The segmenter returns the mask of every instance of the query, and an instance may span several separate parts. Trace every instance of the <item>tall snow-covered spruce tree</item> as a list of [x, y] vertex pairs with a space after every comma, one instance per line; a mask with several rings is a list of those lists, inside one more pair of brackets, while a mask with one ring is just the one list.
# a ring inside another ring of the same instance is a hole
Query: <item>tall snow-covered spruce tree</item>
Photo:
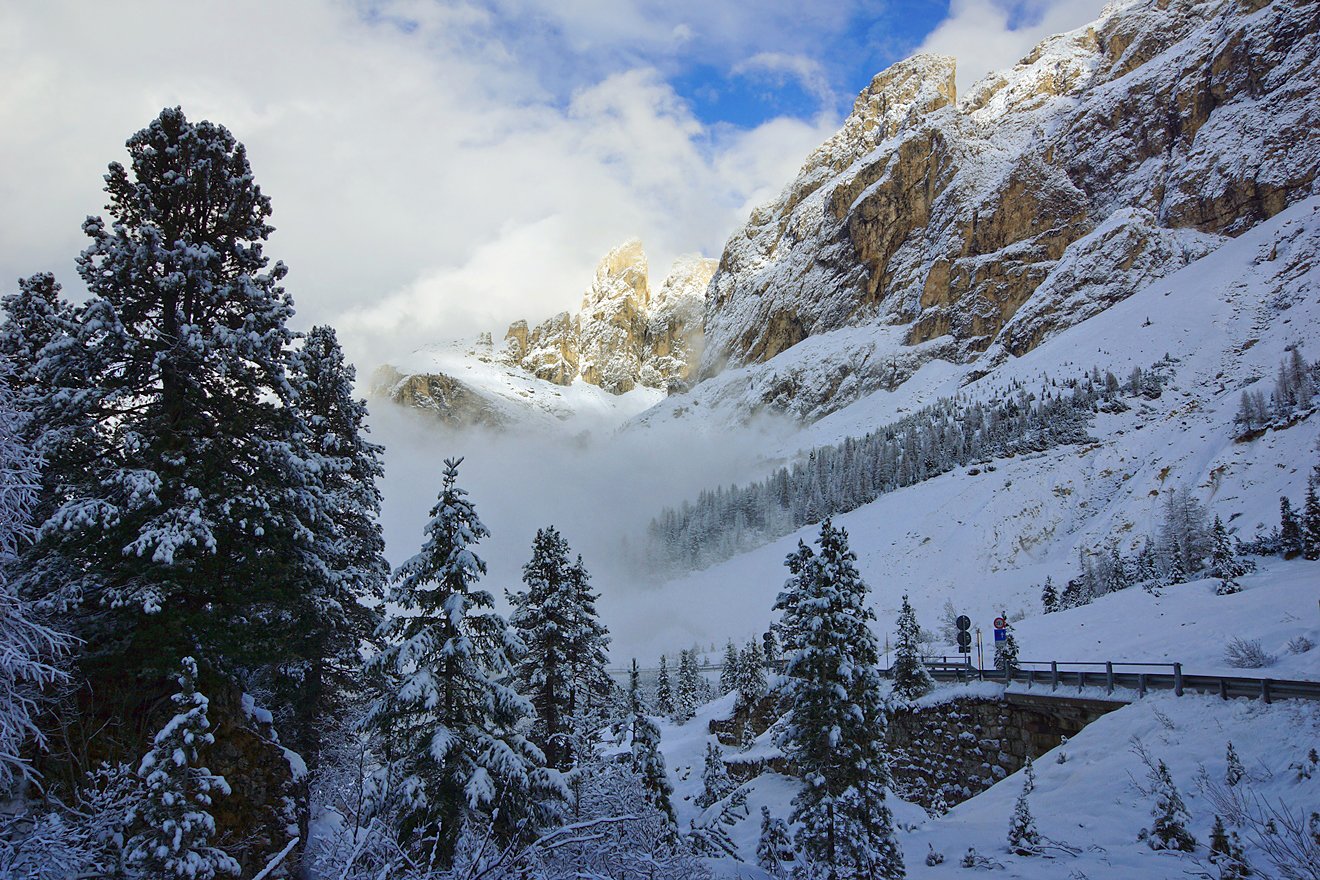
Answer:
[[393, 820], [405, 845], [447, 867], [464, 830], [493, 824], [501, 838], [525, 837], [554, 822], [566, 793], [558, 773], [547, 769], [543, 753], [521, 733], [535, 710], [511, 685], [513, 656], [523, 648], [512, 628], [494, 611], [491, 593], [473, 587], [487, 569], [472, 547], [489, 534], [457, 480], [460, 459], [446, 459], [442, 491], [424, 530], [427, 538], [420, 552], [398, 567], [387, 598], [395, 610], [381, 629], [386, 645], [370, 664], [385, 674], [388, 689], [369, 709], [366, 724], [380, 734], [385, 763], [375, 783], [380, 810]]
[[526, 648], [514, 667], [520, 688], [537, 711], [532, 733], [550, 766], [566, 771], [573, 761], [569, 735], [575, 718], [604, 709], [612, 690], [612, 682], [606, 671], [608, 636], [596, 613], [595, 600], [580, 556], [574, 564], [569, 561], [569, 545], [553, 526], [536, 531], [531, 558], [522, 571], [526, 590], [508, 595], [514, 610], [510, 620]]
[[780, 744], [802, 773], [804, 786], [793, 802], [792, 820], [801, 824], [796, 841], [805, 858], [807, 877], [834, 880], [904, 877], [905, 869], [884, 795], [891, 779], [884, 750], [886, 718], [879, 694], [879, 648], [868, 623], [875, 618], [866, 603], [868, 589], [857, 569], [844, 532], [827, 519], [821, 525], [817, 554], [803, 546], [786, 561], [791, 574], [775, 606], [784, 613], [783, 628], [792, 635], [793, 652], [788, 659], [786, 691], [790, 711]]
[[110, 221], [89, 217], [82, 228], [91, 241], [77, 261], [90, 297], [72, 314], [64, 344], [47, 346], [37, 368], [50, 391], [38, 411], [53, 497], [58, 501], [20, 565], [23, 587], [53, 606], [69, 609], [68, 621], [86, 645], [78, 658], [110, 722], [101, 735], [124, 758], [139, 748], [129, 720], [169, 673], [170, 658], [193, 655], [224, 674], [275, 667], [290, 660], [301, 597], [327, 575], [318, 538], [329, 518], [286, 371], [290, 354], [292, 301], [280, 284], [286, 268], [263, 255], [272, 204], [254, 182], [245, 150], [223, 126], [190, 122], [179, 108], [169, 108], [127, 141], [129, 168], [114, 162], [105, 177]]
[[312, 762], [320, 747], [319, 729], [332, 719], [342, 718], [349, 704], [362, 699], [361, 646], [373, 637], [380, 622], [380, 608], [389, 574], [380, 522], [381, 496], [377, 481], [383, 476], [382, 447], [366, 439], [367, 402], [354, 396], [355, 369], [344, 357], [333, 327], [315, 326], [304, 336], [302, 347], [293, 355], [289, 378], [309, 436], [310, 455], [317, 468], [325, 515], [318, 524], [320, 557], [325, 564], [323, 571], [298, 597], [297, 630], [293, 645], [297, 660], [282, 664], [282, 682], [289, 687], [287, 739]]

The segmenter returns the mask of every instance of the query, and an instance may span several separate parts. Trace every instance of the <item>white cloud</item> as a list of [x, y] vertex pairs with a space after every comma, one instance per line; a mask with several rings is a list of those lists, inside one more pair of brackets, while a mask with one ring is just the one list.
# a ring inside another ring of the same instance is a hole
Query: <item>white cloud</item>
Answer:
[[960, 96], [988, 73], [1010, 67], [1023, 57], [1039, 42], [1048, 36], [1073, 30], [1095, 19], [1104, 5], [1104, 0], [958, 0], [952, 0], [948, 16], [925, 40], [919, 50], [952, 55], [957, 59], [957, 83]]
[[731, 72], [734, 76], [767, 76], [781, 82], [785, 76], [795, 78], [803, 90], [819, 100], [823, 107], [831, 107], [836, 99], [821, 63], [803, 55], [780, 52], [760, 52], [734, 65]]
[[[123, 141], [168, 105], [181, 104], [192, 119], [209, 118], [227, 125], [247, 146], [257, 180], [274, 201], [276, 231], [266, 252], [287, 262], [301, 323], [332, 321], [364, 369], [401, 348], [502, 326], [517, 316], [535, 320], [575, 304], [599, 257], [627, 236], [642, 236], [658, 271], [681, 252], [717, 253], [752, 201], [776, 190], [835, 121], [777, 120], [750, 132], [711, 131], [701, 124], [653, 68], [635, 65], [589, 80], [566, 94], [528, 66], [491, 8], [435, 3], [390, 4], [380, 15], [360, 17], [353, 6], [301, 0], [271, 4], [248, 0], [218, 6], [146, 0], [127, 4], [7, 4], [0, 12], [0, 43], [10, 72], [0, 82], [0, 290], [11, 290], [16, 277], [51, 268], [72, 292], [81, 289], [71, 263], [84, 242], [78, 229], [85, 214], [102, 212], [101, 176], [108, 162], [124, 159]], [[586, 40], [603, 40], [641, 32], [645, 15], [619, 12], [582, 31]], [[755, 144], [755, 161], [729, 162]]]

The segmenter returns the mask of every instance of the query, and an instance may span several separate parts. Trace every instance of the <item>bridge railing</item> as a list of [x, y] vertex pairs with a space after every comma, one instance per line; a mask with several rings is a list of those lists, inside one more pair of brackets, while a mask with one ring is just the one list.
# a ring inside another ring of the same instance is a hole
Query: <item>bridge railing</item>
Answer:
[[[1216, 694], [1225, 699], [1238, 697], [1257, 698], [1269, 704], [1275, 699], [1299, 699], [1320, 700], [1320, 682], [1256, 677], [1186, 674], [1179, 662], [1168, 663], [1102, 661], [1020, 661], [1011, 678], [1012, 682], [1024, 683], [1029, 688], [1048, 686], [1052, 692], [1062, 687], [1076, 687], [1080, 693], [1088, 687], [1104, 688], [1110, 696], [1119, 688], [1137, 692], [1138, 697], [1143, 697], [1151, 690], [1172, 690], [1178, 697], [1188, 692]], [[964, 682], [978, 680], [1009, 682], [1002, 670], [977, 668], [968, 663], [941, 663], [937, 661], [926, 666], [936, 680]], [[892, 668], [885, 673], [892, 677]]]

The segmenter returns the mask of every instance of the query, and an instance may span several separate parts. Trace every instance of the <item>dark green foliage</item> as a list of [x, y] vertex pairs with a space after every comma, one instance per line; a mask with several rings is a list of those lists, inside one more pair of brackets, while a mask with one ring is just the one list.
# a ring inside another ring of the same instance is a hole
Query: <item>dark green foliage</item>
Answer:
[[[92, 242], [77, 261], [90, 298], [64, 320], [59, 302], [48, 300], [60, 337], [44, 347], [37, 373], [45, 393], [37, 412], [47, 464], [48, 515], [37, 542], [22, 559], [23, 589], [68, 614], [69, 625], [86, 643], [81, 670], [99, 684], [98, 705], [116, 716], [101, 731], [112, 742], [143, 696], [167, 674], [174, 658], [194, 654], [225, 675], [269, 671], [294, 658], [289, 646], [302, 637], [299, 616], [304, 596], [328, 575], [322, 532], [329, 519], [308, 432], [286, 374], [290, 359], [292, 300], [279, 284], [286, 270], [263, 254], [271, 205], [254, 181], [244, 149], [225, 128], [208, 122], [190, 123], [179, 108], [170, 108], [127, 142], [130, 167], [114, 163], [105, 178], [110, 222], [90, 217], [82, 227]], [[127, 730], [109, 754], [125, 757], [138, 748], [135, 731]]]
[[934, 681], [921, 659], [919, 641], [920, 629], [907, 595], [905, 593], [897, 623], [897, 640], [893, 670], [893, 693], [904, 699], [914, 699], [929, 693], [934, 687]]
[[380, 803], [376, 808], [394, 824], [402, 840], [418, 851], [435, 851], [442, 865], [448, 865], [465, 826], [491, 824], [502, 839], [530, 835], [557, 819], [563, 790], [557, 773], [544, 769], [544, 754], [521, 733], [534, 713], [531, 704], [506, 683], [512, 671], [510, 653], [520, 647], [516, 634], [493, 609], [492, 594], [474, 586], [487, 567], [472, 549], [488, 533], [457, 481], [458, 460], [445, 460], [444, 485], [425, 530], [426, 540], [420, 552], [396, 570], [388, 600], [397, 610], [382, 629], [386, 646], [372, 661], [371, 666], [387, 679], [387, 688], [367, 713], [367, 726], [378, 734], [385, 760], [375, 785]]
[[632, 741], [630, 751], [630, 765], [634, 773], [641, 779], [647, 803], [658, 811], [666, 818], [672, 835], [676, 836], [677, 821], [670, 799], [673, 792], [667, 776], [664, 759], [659, 750], [660, 734], [658, 727], [645, 715], [640, 713], [634, 716], [632, 726]]
[[1060, 600], [1056, 589], [1050, 577], [1047, 578], [1042, 588], [1042, 605], [1044, 613], [1052, 613], [1060, 610]]
[[844, 530], [836, 529], [828, 519], [821, 526], [818, 555], [803, 547], [787, 561], [791, 576], [776, 606], [783, 614], [784, 631], [791, 634], [793, 652], [788, 662], [786, 694], [791, 711], [780, 744], [802, 774], [804, 786], [793, 802], [792, 820], [801, 824], [796, 843], [811, 861], [831, 878], [896, 878], [904, 876], [903, 860], [894, 835], [892, 818], [884, 798], [890, 779], [885, 744], [886, 717], [879, 696], [878, 645], [869, 625], [875, 618], [866, 601], [868, 589], [858, 573]]
[[531, 560], [523, 567], [523, 578], [527, 590], [509, 595], [514, 610], [510, 621], [525, 645], [525, 652], [514, 667], [521, 692], [530, 699], [538, 714], [532, 736], [545, 753], [548, 765], [565, 771], [572, 765], [573, 757], [568, 734], [576, 717], [604, 710], [612, 685], [606, 672], [608, 635], [596, 616], [595, 598], [580, 556], [575, 563], [569, 561], [569, 545], [553, 527], [538, 530], [533, 543]]
[[1192, 852], [1197, 844], [1186, 826], [1190, 816], [1165, 764], [1161, 759], [1151, 773], [1152, 791], [1155, 801], [1152, 810], [1154, 821], [1147, 838], [1148, 845], [1154, 850], [1172, 850]]
[[1303, 553], [1303, 543], [1302, 528], [1292, 507], [1289, 499], [1285, 496], [1280, 496], [1280, 546], [1285, 558], [1290, 558]]

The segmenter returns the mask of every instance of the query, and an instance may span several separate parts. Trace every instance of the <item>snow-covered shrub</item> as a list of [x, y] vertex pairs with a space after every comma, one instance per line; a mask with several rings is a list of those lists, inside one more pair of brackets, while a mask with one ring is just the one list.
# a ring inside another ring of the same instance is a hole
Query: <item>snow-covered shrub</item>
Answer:
[[1143, 828], [1137, 839], [1144, 839], [1151, 849], [1190, 852], [1195, 849], [1196, 841], [1186, 827], [1190, 815], [1175, 785], [1166, 764], [1161, 759], [1150, 772], [1151, 792], [1155, 800], [1152, 810], [1154, 821], [1150, 829]]
[[935, 850], [932, 844], [928, 844], [928, 852], [925, 859], [925, 865], [933, 867], [943, 863], [945, 860], [943, 853]]
[[1288, 651], [1293, 654], [1300, 654], [1307, 653], [1315, 647], [1315, 643], [1311, 639], [1303, 635], [1290, 640], [1287, 644]]
[[1277, 656], [1266, 652], [1262, 647], [1260, 639], [1252, 640], [1245, 640], [1236, 636], [1225, 648], [1224, 657], [1226, 664], [1235, 668], [1262, 668], [1274, 665], [1277, 661]]

